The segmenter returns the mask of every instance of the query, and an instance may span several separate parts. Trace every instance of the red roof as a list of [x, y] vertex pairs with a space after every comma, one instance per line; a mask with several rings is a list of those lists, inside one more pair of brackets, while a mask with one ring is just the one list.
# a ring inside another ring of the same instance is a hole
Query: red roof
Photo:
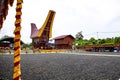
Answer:
[[62, 39], [69, 36], [73, 38], [73, 39], [75, 38], [71, 35], [63, 35], [59, 36], [52, 39]]

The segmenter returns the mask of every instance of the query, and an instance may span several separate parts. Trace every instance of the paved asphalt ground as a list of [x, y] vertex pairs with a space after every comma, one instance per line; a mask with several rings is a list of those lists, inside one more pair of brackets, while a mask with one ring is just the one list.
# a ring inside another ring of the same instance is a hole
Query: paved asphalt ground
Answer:
[[[21, 70], [22, 74], [21, 76], [22, 80], [119, 80], [120, 76], [120, 53], [71, 53], [67, 54], [61, 53], [52, 54], [46, 53], [48, 54], [21, 54]], [[12, 80], [13, 70], [13, 54], [9, 54], [5, 55], [0, 55], [0, 80]]]

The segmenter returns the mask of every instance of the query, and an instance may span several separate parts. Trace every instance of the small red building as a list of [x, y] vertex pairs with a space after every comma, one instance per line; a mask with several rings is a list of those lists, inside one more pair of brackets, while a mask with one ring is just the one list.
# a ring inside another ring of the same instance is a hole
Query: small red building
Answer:
[[58, 46], [55, 46], [59, 49], [71, 49], [72, 47], [73, 42], [75, 38], [71, 35], [62, 35], [54, 38], [55, 42], [55, 44]]

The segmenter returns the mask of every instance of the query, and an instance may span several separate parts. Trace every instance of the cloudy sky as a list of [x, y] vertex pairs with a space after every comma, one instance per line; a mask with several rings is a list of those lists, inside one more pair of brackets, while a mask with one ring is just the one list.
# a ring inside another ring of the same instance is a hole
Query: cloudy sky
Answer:
[[[37, 28], [41, 28], [45, 20], [49, 10], [53, 10], [57, 12], [56, 13], [53, 25], [53, 37], [59, 36], [65, 34], [70, 34], [74, 36], [78, 32], [82, 31], [85, 39], [89, 39], [91, 37], [100, 38], [113, 37], [120, 36], [120, 0], [22, 0], [24, 1], [23, 5], [22, 14], [22, 22], [21, 39], [26, 43], [30, 43], [31, 41], [30, 37], [31, 31], [31, 27], [30, 23], [35, 23], [37, 26]], [[3, 35], [14, 36], [13, 32], [15, 27], [14, 25], [15, 17], [15, 8], [16, 4], [14, 2], [14, 6], [10, 8], [9, 9], [9, 13], [6, 20], [5, 21], [3, 27], [0, 32], [0, 37], [5, 36]]]

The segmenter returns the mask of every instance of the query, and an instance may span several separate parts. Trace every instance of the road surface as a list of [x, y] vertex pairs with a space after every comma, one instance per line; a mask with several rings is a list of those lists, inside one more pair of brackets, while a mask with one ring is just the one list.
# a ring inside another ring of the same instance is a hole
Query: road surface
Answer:
[[[21, 71], [22, 75], [21, 76], [22, 80], [119, 80], [120, 76], [120, 53], [87, 53], [83, 52], [85, 53], [58, 53], [36, 54], [21, 54]], [[0, 80], [12, 80], [13, 70], [13, 54], [9, 54], [5, 55], [0, 55]]]

